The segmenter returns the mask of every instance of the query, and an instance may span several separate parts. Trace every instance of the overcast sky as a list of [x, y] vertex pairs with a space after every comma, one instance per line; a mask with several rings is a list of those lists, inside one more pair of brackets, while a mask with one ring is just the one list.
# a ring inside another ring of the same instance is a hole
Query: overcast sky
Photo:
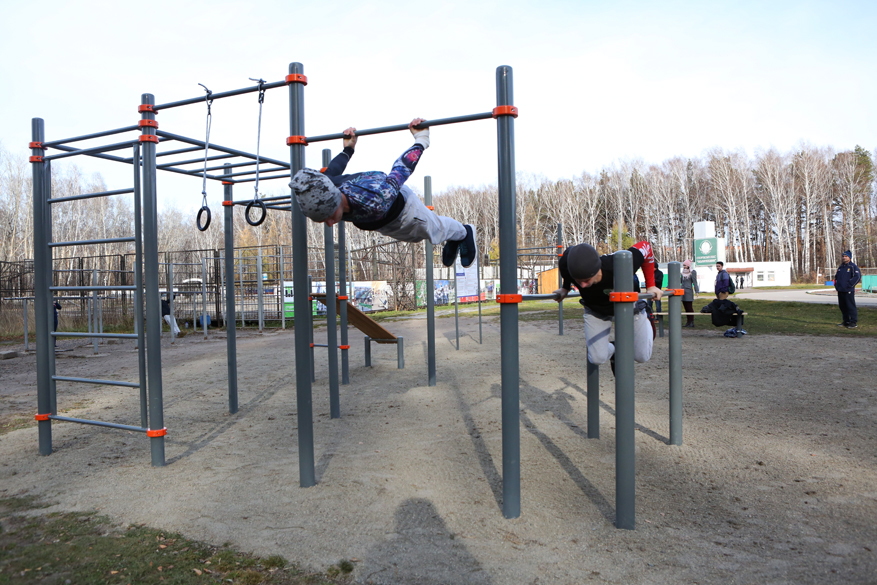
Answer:
[[[136, 124], [141, 93], [153, 93], [158, 104], [203, 95], [199, 82], [218, 92], [252, 85], [248, 77], [282, 81], [291, 62], [302, 62], [309, 83], [305, 90], [306, 135], [336, 133], [351, 125], [361, 129], [409, 122], [413, 117], [438, 118], [490, 111], [496, 105], [495, 72], [499, 64], [514, 67], [514, 101], [521, 113], [515, 124], [517, 171], [555, 179], [572, 177], [628, 158], [657, 163], [674, 156], [701, 156], [708, 148], [789, 150], [801, 141], [841, 149], [877, 147], [877, 78], [873, 61], [877, 52], [877, 1], [592, 1], [588, 0], [399, 2], [373, 0], [345, 3], [308, 1], [202, 2], [152, 0], [148, 2], [47, 1], [37, 4], [6, 0], [0, 13], [0, 143], [9, 151], [26, 156], [32, 117], [45, 119], [47, 141]], [[496, 183], [496, 123], [491, 120], [433, 128], [431, 145], [409, 183], [420, 192], [425, 174], [433, 177], [433, 190]], [[211, 142], [255, 153], [258, 110], [256, 93], [214, 102]], [[288, 91], [276, 88], [265, 96], [261, 154], [288, 161]], [[412, 141], [407, 132], [361, 138], [349, 171], [385, 170]], [[201, 180], [162, 173], [158, 182], [160, 202], [187, 209], [200, 207]], [[160, 129], [203, 139], [206, 108], [201, 103], [159, 113]], [[86, 173], [101, 172], [111, 189], [131, 186], [130, 167], [83, 157], [75, 161]], [[338, 141], [308, 146], [307, 165], [320, 167], [321, 148], [341, 149]], [[262, 183], [263, 194], [287, 192], [281, 180]], [[209, 199], [221, 200], [221, 185], [210, 183]], [[235, 192], [243, 198], [252, 194], [252, 186], [239, 186]]]

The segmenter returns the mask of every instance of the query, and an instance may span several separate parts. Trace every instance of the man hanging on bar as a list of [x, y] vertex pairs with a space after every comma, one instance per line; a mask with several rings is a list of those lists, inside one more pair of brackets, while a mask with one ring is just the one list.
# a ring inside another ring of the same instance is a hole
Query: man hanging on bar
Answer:
[[349, 221], [362, 230], [375, 231], [403, 242], [418, 242], [428, 239], [434, 246], [445, 242], [442, 255], [443, 265], [452, 267], [459, 253], [462, 267], [469, 267], [477, 257], [474, 228], [451, 218], [437, 215], [423, 204], [417, 194], [404, 184], [414, 170], [425, 149], [429, 146], [429, 129], [416, 129], [417, 125], [426, 120], [416, 117], [408, 126], [416, 141], [394, 163], [388, 175], [377, 170], [346, 175], [342, 174], [353, 154], [357, 139], [355, 127], [344, 130], [343, 149], [323, 171], [305, 168], [298, 172], [289, 184], [303, 213], [314, 221], [332, 226], [340, 221]]
[[[614, 254], [600, 255], [594, 247], [588, 244], [579, 244], [565, 249], [559, 261], [559, 269], [564, 282], [553, 294], [558, 302], [566, 297], [574, 285], [581, 293], [580, 303], [584, 306], [584, 321], [588, 360], [594, 364], [602, 364], [609, 360], [614, 375], [615, 345], [609, 341], [610, 328], [614, 317], [614, 304], [608, 297], [614, 285]], [[634, 360], [642, 364], [650, 359], [655, 335], [654, 325], [648, 314], [646, 301], [637, 301], [634, 311]], [[628, 249], [633, 254], [633, 272], [629, 278], [636, 279], [635, 273], [641, 267], [645, 278], [647, 292], [654, 295], [654, 300], [661, 300], [662, 290], [655, 284], [656, 265], [651, 245], [642, 240]]]

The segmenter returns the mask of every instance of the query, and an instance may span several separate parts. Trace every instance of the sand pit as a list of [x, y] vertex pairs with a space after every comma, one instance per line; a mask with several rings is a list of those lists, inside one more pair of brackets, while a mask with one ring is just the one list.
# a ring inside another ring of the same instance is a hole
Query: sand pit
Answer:
[[[498, 318], [485, 319], [481, 346], [476, 318], [462, 318], [460, 351], [455, 350], [453, 320], [437, 320], [437, 387], [426, 386], [426, 324], [419, 318], [386, 323], [386, 327], [405, 338], [405, 370], [397, 370], [395, 346], [373, 347], [371, 368], [364, 368], [362, 336], [351, 330], [350, 384], [341, 388], [342, 419], [330, 420], [325, 356], [318, 352], [314, 404], [317, 486], [299, 488], [292, 332], [238, 333], [240, 413], [228, 415], [224, 333], [188, 337], [163, 348], [168, 466], [151, 468], [148, 442], [144, 435], [62, 423], [53, 424], [55, 454], [39, 457], [35, 426], [0, 436], [0, 495], [37, 494], [64, 510], [97, 510], [123, 523], [143, 523], [263, 555], [278, 554], [319, 571], [343, 559], [354, 559], [356, 582], [437, 584], [676, 583], [844, 584], [877, 582], [877, 382], [877, 344], [873, 339], [761, 336], [728, 339], [706, 324], [684, 332], [684, 445], [668, 446], [668, 338], [657, 338], [653, 360], [637, 367], [637, 530], [614, 528], [614, 380], [608, 371], [601, 372], [601, 439], [587, 440], [582, 321], [567, 320], [562, 339], [553, 320], [520, 323], [522, 516], [506, 521], [501, 510], [500, 364]], [[59, 383], [59, 406], [69, 416], [139, 424], [137, 391]], [[131, 345], [109, 345], [95, 358], [89, 346], [58, 355], [58, 375], [137, 380], [136, 355]], [[35, 357], [0, 361], [0, 402], [5, 417], [36, 412]]]

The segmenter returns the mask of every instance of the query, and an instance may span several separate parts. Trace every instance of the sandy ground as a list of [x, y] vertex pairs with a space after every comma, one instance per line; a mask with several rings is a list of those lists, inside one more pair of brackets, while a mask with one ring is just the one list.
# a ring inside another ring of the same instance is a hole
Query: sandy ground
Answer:
[[[299, 488], [292, 331], [239, 335], [240, 413], [228, 415], [224, 333], [189, 337], [163, 349], [168, 466], [151, 468], [148, 441], [144, 435], [65, 423], [54, 423], [54, 455], [39, 457], [35, 426], [0, 436], [0, 495], [38, 494], [63, 510], [97, 510], [124, 523], [144, 523], [263, 555], [278, 554], [319, 571], [343, 559], [354, 559], [357, 583], [477, 584], [654, 583], [862, 584], [877, 582], [877, 389], [874, 339], [757, 336], [729, 339], [705, 324], [683, 332], [685, 444], [668, 446], [668, 338], [657, 338], [652, 361], [637, 367], [637, 530], [614, 528], [614, 378], [601, 371], [601, 439], [587, 440], [582, 321], [566, 320], [566, 336], [559, 338], [555, 321], [520, 323], [522, 516], [504, 520], [501, 505], [500, 360], [498, 319], [486, 320], [480, 345], [477, 318], [462, 318], [460, 350], [455, 350], [453, 319], [437, 320], [438, 386], [427, 387], [425, 322], [411, 318], [386, 325], [406, 339], [406, 369], [397, 371], [395, 346], [374, 347], [372, 368], [364, 368], [362, 335], [351, 330], [351, 385], [341, 386], [342, 419], [329, 419], [326, 359], [318, 354], [314, 398], [317, 486]], [[59, 407], [69, 416], [139, 424], [136, 390], [59, 383]], [[94, 358], [90, 346], [59, 354], [58, 375], [136, 380], [136, 354], [130, 345], [110, 345]], [[0, 361], [0, 406], [7, 417], [19, 411], [30, 418], [35, 410], [35, 357]]]

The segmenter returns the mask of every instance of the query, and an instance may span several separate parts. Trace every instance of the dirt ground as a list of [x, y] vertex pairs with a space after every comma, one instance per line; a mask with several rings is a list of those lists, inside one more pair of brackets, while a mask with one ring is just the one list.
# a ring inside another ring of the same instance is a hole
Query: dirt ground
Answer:
[[[637, 458], [636, 531], [615, 529], [614, 378], [601, 371], [601, 439], [588, 439], [582, 322], [566, 320], [565, 337], [558, 337], [556, 321], [527, 321], [520, 324], [522, 516], [511, 521], [502, 517], [499, 321], [486, 318], [479, 345], [477, 317], [461, 319], [460, 350], [455, 349], [453, 319], [437, 320], [437, 387], [427, 386], [425, 324], [422, 319], [398, 320], [385, 326], [405, 338], [405, 370], [397, 370], [395, 346], [373, 347], [371, 368], [365, 368], [362, 335], [351, 330], [350, 384], [341, 387], [342, 419], [330, 420], [325, 352], [318, 355], [313, 391], [317, 486], [299, 488], [292, 331], [238, 334], [240, 412], [228, 415], [225, 334], [193, 335], [162, 348], [168, 466], [151, 468], [148, 440], [140, 434], [55, 422], [53, 455], [40, 458], [35, 426], [0, 435], [0, 495], [40, 495], [61, 510], [97, 510], [123, 523], [143, 523], [263, 555], [280, 554], [316, 571], [351, 558], [357, 583], [477, 584], [645, 583], [872, 584], [877, 582], [877, 363], [875, 339], [758, 336], [730, 339], [705, 323], [684, 331], [684, 445], [668, 446], [668, 338], [657, 338], [652, 361], [637, 366]], [[69, 416], [139, 425], [137, 390], [58, 383], [59, 407]], [[137, 353], [127, 344], [104, 346], [96, 358], [90, 345], [58, 354], [57, 375], [137, 380]], [[6, 418], [36, 412], [34, 354], [0, 362], [0, 406]]]

